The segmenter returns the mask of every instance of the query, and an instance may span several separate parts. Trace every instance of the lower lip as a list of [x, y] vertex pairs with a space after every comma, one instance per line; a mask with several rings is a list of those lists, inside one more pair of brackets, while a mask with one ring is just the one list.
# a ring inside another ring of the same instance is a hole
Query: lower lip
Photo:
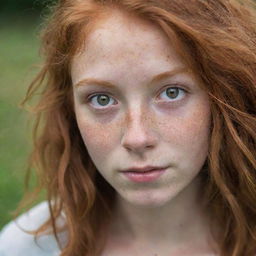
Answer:
[[123, 172], [124, 175], [131, 180], [135, 182], [143, 183], [146, 182], [151, 182], [156, 180], [167, 170], [165, 169], [160, 169], [158, 170], [154, 170], [146, 172]]

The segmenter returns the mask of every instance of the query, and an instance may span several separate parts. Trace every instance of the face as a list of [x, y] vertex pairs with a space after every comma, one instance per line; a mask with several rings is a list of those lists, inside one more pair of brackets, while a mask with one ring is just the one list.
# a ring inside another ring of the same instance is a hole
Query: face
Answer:
[[[75, 56], [71, 66], [76, 118], [84, 142], [89, 154], [97, 169], [109, 184], [114, 188], [121, 199], [138, 206], [157, 206], [166, 204], [195, 181], [207, 157], [210, 120], [210, 109], [208, 96], [199, 86], [199, 84], [172, 46], [172, 42], [167, 38], [159, 28], [149, 22], [126, 17], [122, 14], [117, 13], [108, 18], [87, 37], [84, 50]], [[152, 172], [147, 176], [121, 172], [128, 168], [147, 166], [167, 167], [163, 172]]]

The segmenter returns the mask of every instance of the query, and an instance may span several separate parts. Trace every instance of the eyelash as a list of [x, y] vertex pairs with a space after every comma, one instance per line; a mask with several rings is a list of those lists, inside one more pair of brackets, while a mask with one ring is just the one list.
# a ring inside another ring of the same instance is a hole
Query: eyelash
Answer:
[[[104, 96], [108, 96], [111, 100], [111, 98], [113, 99], [108, 93], [102, 92], [97, 92], [99, 93], [92, 94], [87, 97], [87, 102], [88, 102], [92, 105], [91, 102], [94, 97], [97, 98], [97, 96], [103, 95]], [[169, 87], [165, 87], [159, 95], [160, 95], [164, 92], [165, 92], [169, 89], [178, 89], [179, 91], [179, 93], [177, 97], [179, 97], [181, 91], [182, 92], [185, 94], [188, 93], [187, 90], [184, 89], [177, 86], [167, 86]], [[104, 110], [108, 108], [109, 106], [109, 105], [106, 107], [95, 107], [93, 106], [95, 109], [100, 110]], [[175, 99], [170, 101], [171, 102], [176, 102], [180, 100], [177, 100], [176, 101], [176, 97]], [[181, 100], [183, 99], [179, 99]]]

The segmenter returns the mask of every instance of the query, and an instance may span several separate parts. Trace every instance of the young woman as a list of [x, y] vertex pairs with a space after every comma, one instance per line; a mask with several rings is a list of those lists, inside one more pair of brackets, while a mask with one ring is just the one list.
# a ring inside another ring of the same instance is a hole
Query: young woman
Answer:
[[150, 0], [62, 0], [56, 5], [42, 34], [44, 65], [29, 89], [25, 102], [40, 90], [42, 96], [35, 108], [38, 117], [35, 129], [35, 143], [31, 167], [37, 167], [41, 187], [47, 190], [47, 200], [5, 227], [0, 238], [0, 255], [123, 256], [133, 255], [162, 256], [252, 256], [256, 254], [256, 159], [255, 155], [256, 117], [256, 26], [255, 5], [250, 1], [220, 0]]

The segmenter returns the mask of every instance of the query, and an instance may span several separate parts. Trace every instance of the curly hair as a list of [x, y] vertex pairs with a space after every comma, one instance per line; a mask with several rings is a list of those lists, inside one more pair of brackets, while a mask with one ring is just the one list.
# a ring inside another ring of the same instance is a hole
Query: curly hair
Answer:
[[30, 170], [35, 167], [37, 171], [40, 188], [46, 189], [51, 216], [49, 220], [37, 230], [37, 234], [50, 227], [58, 240], [59, 227], [55, 223], [63, 210], [67, 220], [64, 228], [68, 231], [69, 240], [62, 250], [62, 256], [99, 256], [104, 245], [105, 237], [104, 230], [109, 223], [116, 194], [114, 190], [97, 172], [84, 144], [77, 125], [74, 111], [70, 67], [72, 59], [81, 49], [88, 34], [115, 9], [155, 23], [173, 41], [176, 49], [192, 70], [201, 79], [203, 88], [209, 95], [211, 106], [212, 119], [210, 143], [206, 166], [208, 171], [204, 172], [203, 198], [213, 225], [217, 224], [222, 230], [215, 235], [221, 256], [254, 256], [256, 251], [256, 108], [256, 15], [254, 2], [249, 0], [189, 0], [162, 0], [60, 0], [53, 8], [42, 32], [42, 53], [44, 60], [42, 68], [30, 85], [23, 104], [39, 93], [39, 99], [33, 110], [37, 116], [34, 131], [34, 148], [30, 160]]

